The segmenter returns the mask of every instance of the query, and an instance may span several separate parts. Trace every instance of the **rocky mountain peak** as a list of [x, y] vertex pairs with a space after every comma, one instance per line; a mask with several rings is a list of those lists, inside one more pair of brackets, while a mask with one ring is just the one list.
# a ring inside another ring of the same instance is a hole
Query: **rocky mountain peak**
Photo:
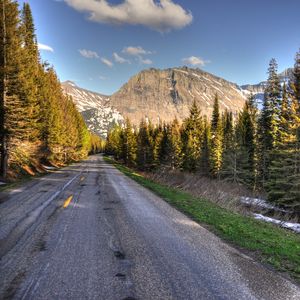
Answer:
[[241, 110], [250, 91], [241, 88], [236, 84], [199, 69], [195, 69], [184, 67], [161, 69], [150, 68], [142, 71], [130, 78], [128, 82], [121, 87], [117, 92], [110, 96], [108, 96], [86, 90], [79, 87], [71, 81], [64, 82], [62, 86], [66, 94], [71, 95], [76, 105], [83, 115], [90, 130], [91, 130], [105, 138], [107, 132], [114, 124], [123, 122], [128, 116], [134, 125], [138, 125], [143, 118], [150, 120], [155, 124], [162, 122], [170, 122], [176, 117], [180, 122], [188, 116], [191, 105], [195, 101], [201, 110], [202, 114], [210, 117], [213, 109], [214, 99], [217, 93], [219, 99], [221, 111], [227, 110], [237, 113]]
[[212, 114], [213, 102], [216, 94], [218, 94], [220, 101], [220, 107], [223, 111], [226, 109], [235, 112], [241, 110], [246, 99], [246, 95], [242, 91], [237, 85], [199, 69], [193, 69], [184, 67], [160, 70], [152, 68], [143, 71], [134, 76], [117, 92], [111, 96], [110, 100], [111, 104], [119, 110], [121, 114], [131, 119], [133, 123], [138, 124], [142, 118], [146, 117], [156, 124], [160, 120], [168, 122], [172, 121], [175, 117], [181, 120], [188, 116], [191, 105], [195, 101], [201, 109], [202, 113], [208, 116]]

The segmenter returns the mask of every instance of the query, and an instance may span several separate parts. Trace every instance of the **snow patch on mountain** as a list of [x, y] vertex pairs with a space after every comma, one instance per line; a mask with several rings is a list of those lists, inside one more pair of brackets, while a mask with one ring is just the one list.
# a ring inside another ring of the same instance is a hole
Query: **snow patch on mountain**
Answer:
[[79, 87], [72, 81], [67, 81], [62, 83], [63, 90], [67, 95], [71, 96], [77, 108], [81, 113], [89, 129], [89, 130], [102, 137], [102, 138], [106, 138], [108, 131], [116, 124], [122, 124], [124, 120], [123, 116], [114, 108], [110, 106], [110, 97], [108, 96], [86, 90]]

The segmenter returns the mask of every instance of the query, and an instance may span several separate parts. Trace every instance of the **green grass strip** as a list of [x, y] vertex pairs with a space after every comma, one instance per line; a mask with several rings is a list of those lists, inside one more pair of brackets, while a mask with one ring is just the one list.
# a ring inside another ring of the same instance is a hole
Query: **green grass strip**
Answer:
[[229, 211], [206, 199], [195, 197], [185, 192], [159, 184], [142, 176], [134, 171], [120, 164], [109, 158], [105, 157], [106, 161], [112, 164], [123, 173], [143, 186], [149, 189], [173, 206], [199, 223], [209, 225], [209, 229], [225, 240], [230, 242], [234, 245], [250, 251], [262, 262], [266, 262], [274, 266], [277, 270], [289, 273], [299, 284], [300, 280], [300, 235], [261, 221]]

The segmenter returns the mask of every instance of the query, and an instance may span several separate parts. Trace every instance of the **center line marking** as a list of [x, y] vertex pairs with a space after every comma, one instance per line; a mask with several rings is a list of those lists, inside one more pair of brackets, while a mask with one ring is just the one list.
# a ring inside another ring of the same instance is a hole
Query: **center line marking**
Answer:
[[72, 195], [68, 197], [65, 201], [63, 205], [63, 208], [67, 208], [72, 200], [73, 199], [73, 195]]

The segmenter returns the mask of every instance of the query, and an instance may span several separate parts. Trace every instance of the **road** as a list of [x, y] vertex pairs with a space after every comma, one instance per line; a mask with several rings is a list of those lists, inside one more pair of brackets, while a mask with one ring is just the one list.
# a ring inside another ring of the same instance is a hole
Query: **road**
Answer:
[[88, 159], [27, 183], [11, 192], [0, 195], [0, 299], [127, 299], [164, 299], [285, 299], [300, 299], [300, 290], [289, 281], [267, 269], [226, 244], [217, 237], [170, 206], [161, 199], [122, 174], [112, 166], [103, 161], [99, 154]]

